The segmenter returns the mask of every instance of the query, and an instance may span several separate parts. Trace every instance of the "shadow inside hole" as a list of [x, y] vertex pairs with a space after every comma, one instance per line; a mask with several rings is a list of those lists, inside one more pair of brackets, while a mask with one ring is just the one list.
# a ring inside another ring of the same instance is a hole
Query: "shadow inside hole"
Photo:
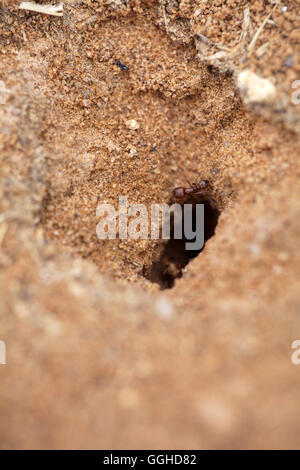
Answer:
[[197, 199], [194, 195], [190, 200], [186, 200], [185, 204], [193, 204], [193, 230], [195, 230], [196, 224], [196, 204], [204, 203], [204, 246], [199, 250], [186, 250], [186, 242], [192, 242], [195, 240], [187, 240], [184, 236], [184, 210], [182, 210], [183, 215], [182, 226], [183, 239], [174, 239], [174, 218], [171, 218], [170, 240], [165, 244], [161, 254], [159, 260], [153, 263], [148, 272], [143, 275], [149, 280], [160, 285], [161, 289], [166, 289], [174, 287], [175, 279], [182, 277], [182, 271], [189, 261], [199, 255], [205, 247], [205, 243], [214, 235], [220, 213], [213, 203], [210, 198], [203, 199], [201, 196]]

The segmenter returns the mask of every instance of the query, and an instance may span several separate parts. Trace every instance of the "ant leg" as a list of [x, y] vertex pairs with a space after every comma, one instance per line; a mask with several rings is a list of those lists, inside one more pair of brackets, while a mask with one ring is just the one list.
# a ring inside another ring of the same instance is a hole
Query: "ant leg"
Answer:
[[197, 183], [193, 182], [192, 184], [188, 179], [187, 182], [191, 188], [197, 185]]

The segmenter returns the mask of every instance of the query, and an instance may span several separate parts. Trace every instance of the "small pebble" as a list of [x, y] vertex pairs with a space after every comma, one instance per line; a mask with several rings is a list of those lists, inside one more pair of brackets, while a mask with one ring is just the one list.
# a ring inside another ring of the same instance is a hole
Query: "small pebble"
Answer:
[[118, 152], [120, 151], [120, 147], [117, 145], [111, 140], [109, 140], [107, 144], [107, 150], [108, 148], [109, 152], [113, 152], [114, 151]]
[[156, 315], [162, 319], [166, 320], [170, 320], [174, 317], [175, 313], [173, 306], [167, 297], [163, 296], [161, 296], [156, 300], [155, 305], [155, 311]]
[[129, 151], [130, 156], [133, 157], [139, 154], [138, 153], [138, 152], [136, 148], [135, 147], [131, 147]]
[[134, 130], [140, 129], [139, 128], [139, 126], [138, 122], [134, 119], [129, 119], [131, 120], [126, 121], [126, 125], [129, 129]]
[[213, 397], [214, 396], [204, 399], [196, 403], [196, 411], [200, 418], [202, 423], [213, 431], [219, 434], [225, 433], [229, 432], [233, 427], [234, 429], [235, 422], [232, 410], [227, 402], [221, 398]]
[[289, 68], [293, 66], [294, 62], [294, 60], [295, 54], [291, 54], [293, 55], [289, 55], [284, 62], [284, 65]]

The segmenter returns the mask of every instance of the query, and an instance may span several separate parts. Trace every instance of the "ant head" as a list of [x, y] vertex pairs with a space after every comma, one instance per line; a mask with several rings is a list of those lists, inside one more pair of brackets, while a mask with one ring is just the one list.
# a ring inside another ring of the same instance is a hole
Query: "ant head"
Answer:
[[208, 180], [203, 179], [203, 181], [202, 179], [199, 183], [200, 188], [203, 189], [208, 189], [210, 186], [210, 184]]

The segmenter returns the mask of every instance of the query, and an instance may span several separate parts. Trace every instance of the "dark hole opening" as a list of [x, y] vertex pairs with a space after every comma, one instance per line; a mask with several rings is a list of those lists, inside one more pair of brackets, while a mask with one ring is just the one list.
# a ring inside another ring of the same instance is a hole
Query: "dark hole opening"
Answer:
[[[159, 284], [161, 289], [168, 289], [174, 286], [175, 280], [182, 277], [184, 268], [190, 261], [201, 253], [205, 247], [205, 243], [214, 235], [220, 213], [210, 198], [204, 199], [200, 197], [194, 197], [189, 200], [186, 200], [184, 204], [192, 204], [192, 220], [193, 230], [195, 230], [196, 224], [196, 204], [204, 203], [204, 246], [199, 250], [186, 250], [186, 242], [193, 242], [193, 240], [187, 240], [184, 235], [184, 230], [182, 227], [183, 239], [174, 239], [174, 218], [171, 219], [171, 223], [170, 238], [164, 246], [161, 253], [159, 260], [154, 262], [148, 271], [144, 272], [144, 276], [152, 282]], [[182, 225], [184, 228], [184, 211], [183, 209]]]

